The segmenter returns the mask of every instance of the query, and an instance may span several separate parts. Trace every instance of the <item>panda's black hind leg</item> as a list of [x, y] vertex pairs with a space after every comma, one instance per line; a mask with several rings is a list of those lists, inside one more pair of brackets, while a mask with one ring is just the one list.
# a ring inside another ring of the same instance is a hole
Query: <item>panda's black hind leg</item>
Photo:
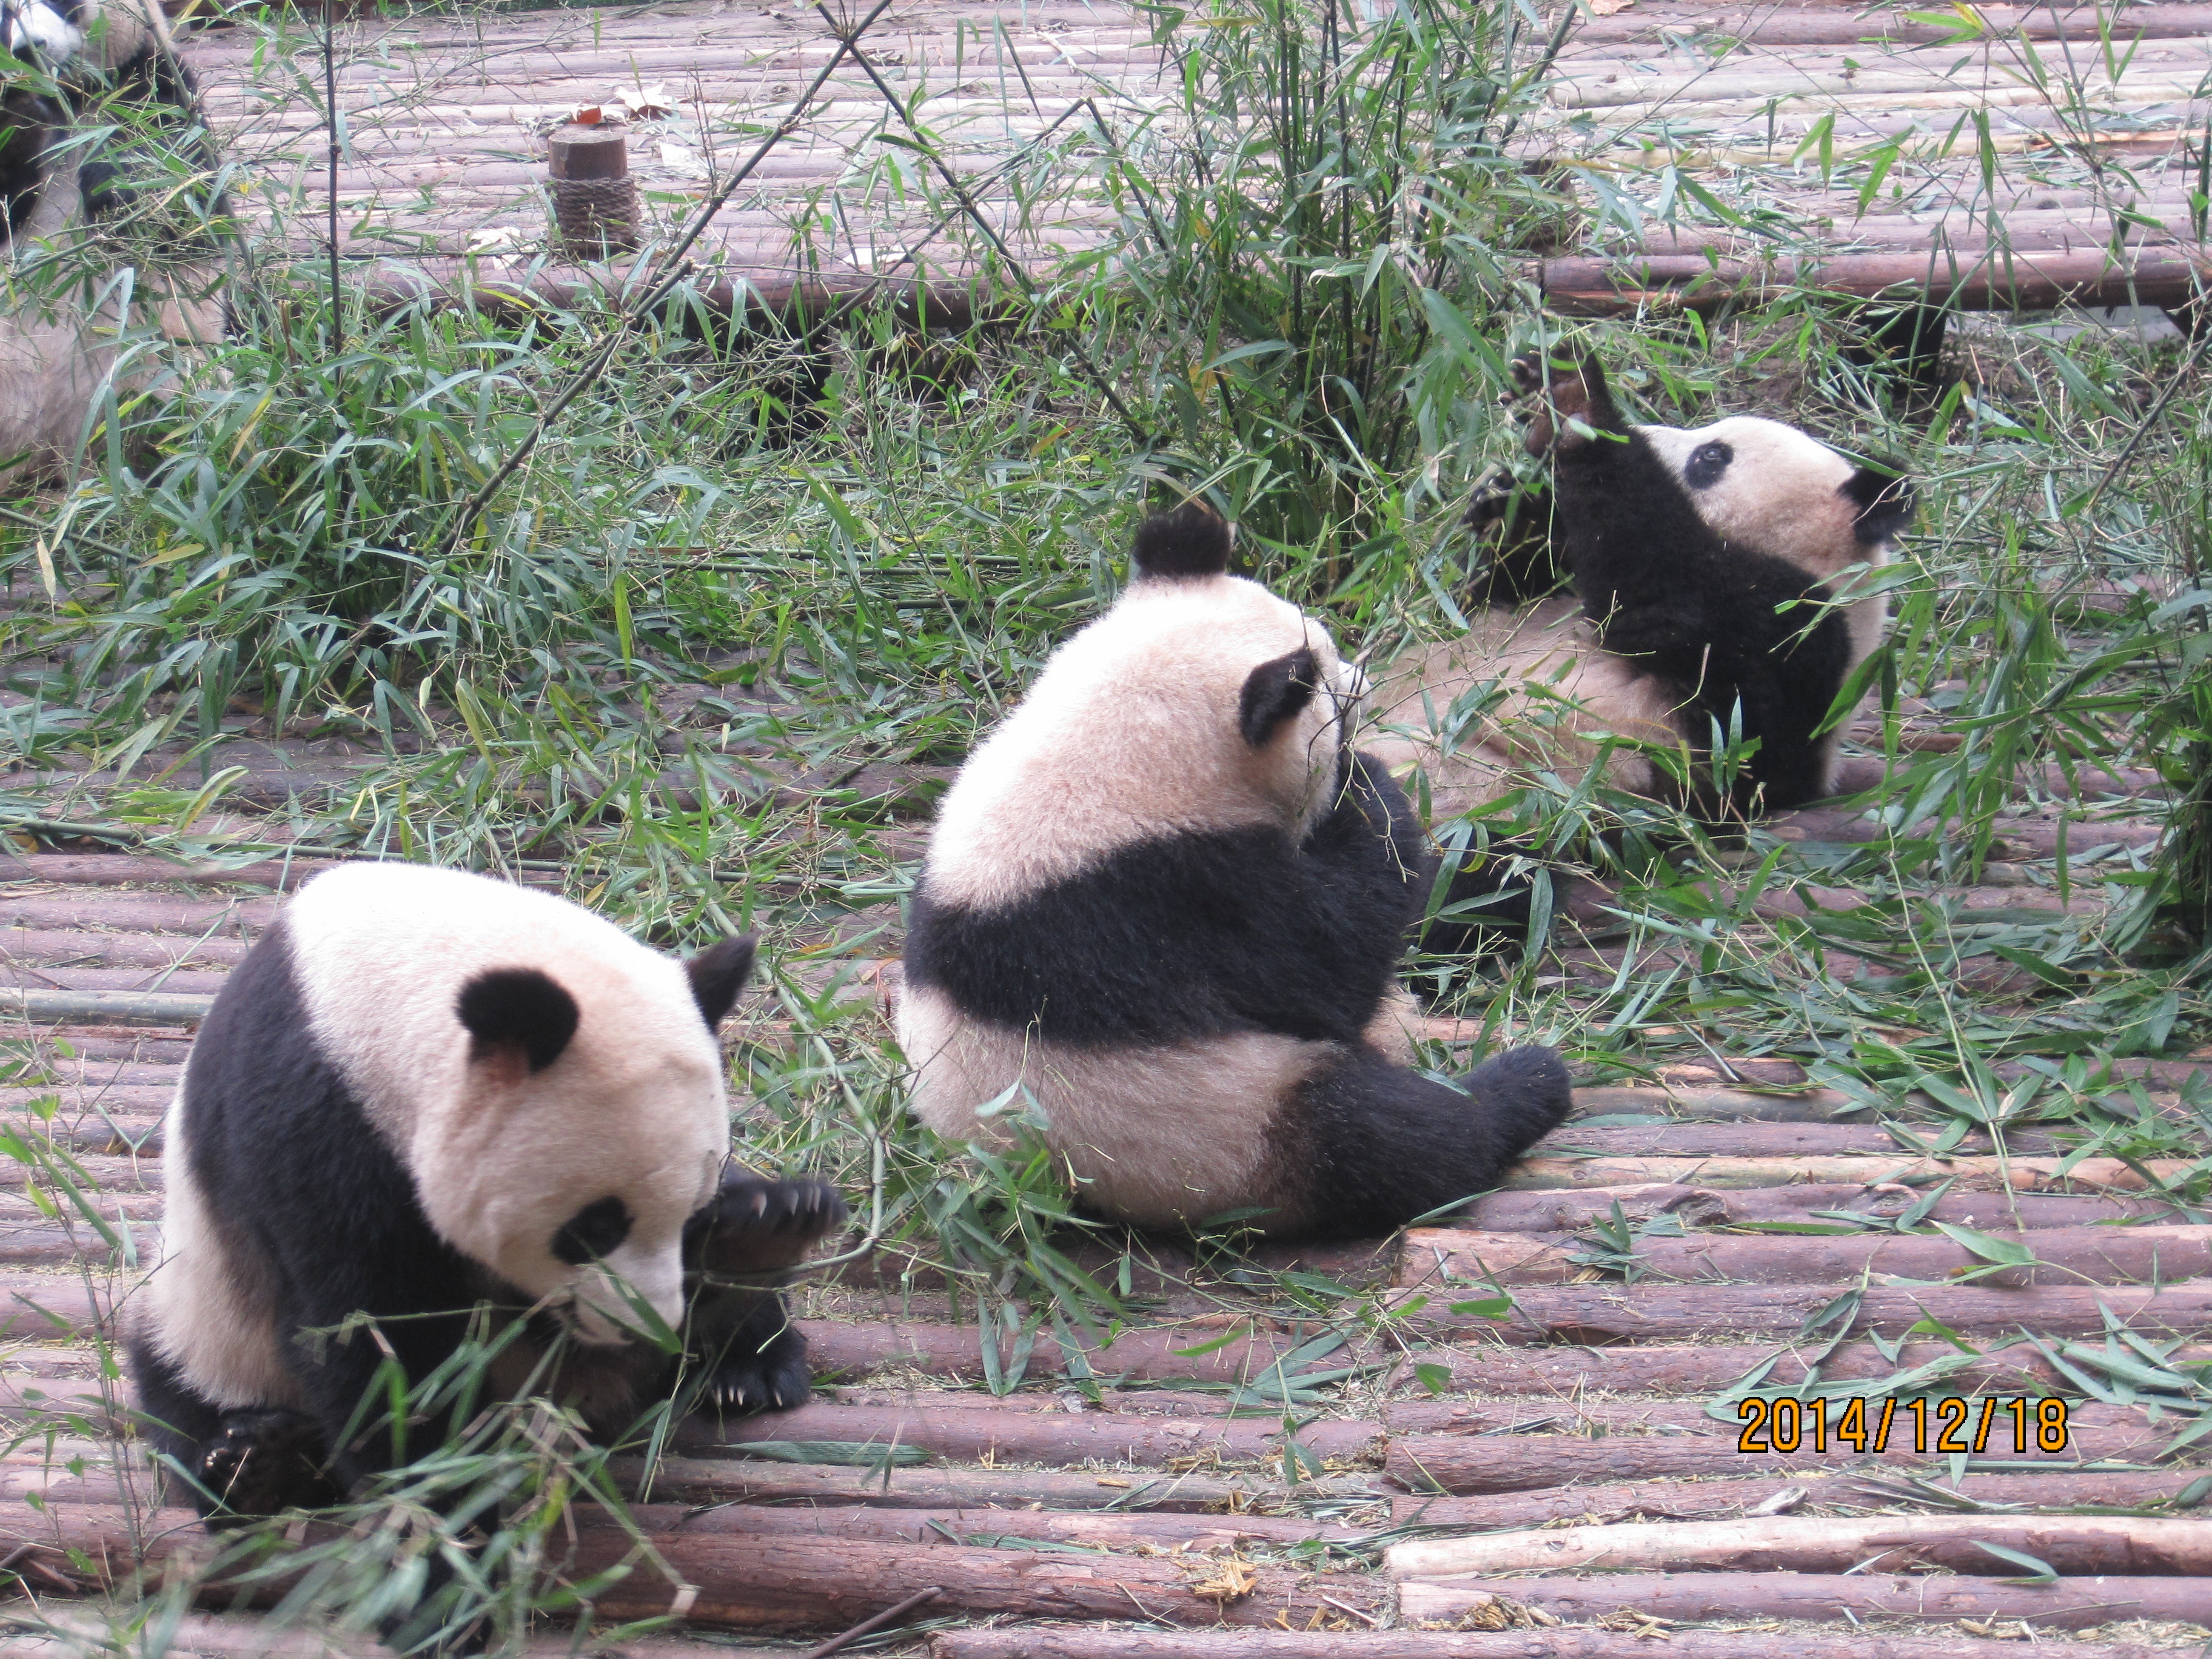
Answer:
[[691, 1218], [684, 1238], [686, 1267], [693, 1278], [690, 1359], [706, 1372], [702, 1404], [728, 1414], [787, 1408], [804, 1403], [811, 1389], [803, 1335], [792, 1326], [776, 1285], [820, 1238], [842, 1224], [848, 1211], [834, 1184], [812, 1178], [773, 1180], [742, 1169], [728, 1171], [714, 1200]]
[[1491, 1118], [1498, 1139], [1522, 1151], [1563, 1122], [1572, 1109], [1571, 1079], [1557, 1051], [1540, 1046], [1524, 1046], [1494, 1054], [1463, 1080], [1468, 1092]]

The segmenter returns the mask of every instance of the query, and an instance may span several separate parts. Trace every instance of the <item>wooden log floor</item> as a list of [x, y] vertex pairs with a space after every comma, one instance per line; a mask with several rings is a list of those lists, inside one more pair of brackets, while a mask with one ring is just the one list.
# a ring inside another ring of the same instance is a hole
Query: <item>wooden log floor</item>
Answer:
[[[599, 1625], [686, 1609], [678, 1629], [610, 1650], [689, 1659], [744, 1641], [811, 1642], [930, 1590], [900, 1621], [939, 1659], [1207, 1654], [1418, 1659], [1671, 1653], [1729, 1659], [1778, 1652], [1951, 1659], [2029, 1636], [2082, 1659], [2152, 1655], [2212, 1626], [2212, 1438], [2191, 1437], [2201, 1406], [2139, 1383], [2147, 1352], [2183, 1368], [2212, 1360], [2212, 1218], [2151, 1194], [2176, 1163], [2074, 1157], [2068, 1132], [2032, 1125], [1931, 1146], [1937, 1116], [1924, 1097], [1866, 1106], [1783, 1058], [1705, 1054], [1582, 1088], [1577, 1116], [1456, 1220], [1382, 1239], [1223, 1259], [1154, 1239], [1071, 1243], [1078, 1264], [1122, 1275], [1134, 1320], [1111, 1338], [986, 1328], [928, 1262], [877, 1256], [810, 1279], [793, 1294], [819, 1370], [817, 1398], [789, 1413], [684, 1425], [633, 1514], [657, 1554], [598, 1596]], [[159, 1218], [161, 1118], [210, 997], [313, 857], [185, 866], [47, 830], [0, 858], [0, 986], [13, 1008], [0, 1196], [0, 1405], [15, 1432], [0, 1467], [0, 1553], [22, 1599], [0, 1607], [8, 1652], [93, 1654], [135, 1572], [189, 1574], [201, 1536], [117, 1426], [125, 1400], [101, 1358]], [[2148, 778], [2087, 768], [2042, 776], [1977, 887], [1955, 890], [1962, 971], [2001, 986], [2005, 961], [1973, 954], [1972, 917], [2068, 912], [2051, 883], [2056, 848], [2142, 849], [2160, 833]], [[213, 759], [248, 767], [221, 804], [226, 834], [282, 839], [288, 803], [356, 790], [365, 760], [339, 743], [240, 741]], [[213, 1589], [173, 1650], [212, 1655], [364, 1651], [239, 1614]], [[2118, 1063], [2126, 1109], [2188, 1120], [2212, 1054]], [[633, 1538], [580, 1508], [561, 1565], [574, 1579], [632, 1556]], [[1680, 949], [1597, 939], [1560, 952], [1560, 974], [1644, 972]], [[1781, 839], [1837, 845], [1872, 832], [1849, 808], [1829, 805], [1778, 820]], [[1865, 896], [1807, 888], [1741, 921], [1740, 939]], [[1818, 1368], [1828, 1407], [1765, 1407], [1744, 1450], [1743, 1390], [1792, 1391]], [[732, 1043], [787, 1041], [787, 1023], [758, 997], [732, 1022]], [[919, 850], [908, 780], [881, 786], [895, 835]], [[1475, 1031], [1436, 1018], [1426, 1030], [1439, 1063], [1468, 1057]], [[1847, 782], [1876, 780], [1878, 733], [1862, 727]], [[48, 777], [58, 823], [97, 779]], [[1913, 744], [1940, 750], [1947, 732], [1932, 714], [1907, 721]], [[1898, 972], [1828, 945], [1838, 976]]]
[[[2045, 308], [2062, 302], [2186, 307], [2197, 295], [2205, 225], [2201, 162], [2212, 3], [2159, 0], [2100, 11], [2090, 4], [1978, 6], [1952, 17], [1832, 0], [1638, 0], [1574, 17], [1515, 145], [1571, 188], [1578, 209], [1531, 234], [1527, 270], [1553, 310], [1583, 315], [1724, 303], [1730, 296], [1792, 283], [1851, 295], [1917, 294], [1966, 308]], [[805, 5], [702, 0], [696, 3], [453, 15], [349, 7], [336, 32], [336, 78], [345, 134], [335, 184], [340, 250], [381, 291], [519, 286], [563, 296], [620, 286], [629, 263], [581, 266], [552, 239], [545, 137], [583, 110], [623, 128], [648, 251], [671, 237], [781, 119], [836, 51], [828, 24]], [[1171, 113], [1151, 18], [1118, 0], [939, 0], [890, 8], [860, 42], [884, 86], [848, 61], [712, 223], [691, 256], [709, 293], [921, 287], [957, 305], [983, 267], [985, 244], [928, 177], [884, 88], [903, 102], [1017, 258], [1037, 268], [1102, 236], [1108, 210], [1082, 171], [1020, 169], [1066, 123], [1103, 119], [1121, 131]], [[249, 215], [304, 253], [325, 246], [331, 198], [316, 31], [275, 10], [187, 29], [185, 44]], [[1560, 18], [1552, 6], [1513, 43], [1517, 67], [1540, 67]], [[865, 13], [842, 0], [831, 10], [847, 26]]]

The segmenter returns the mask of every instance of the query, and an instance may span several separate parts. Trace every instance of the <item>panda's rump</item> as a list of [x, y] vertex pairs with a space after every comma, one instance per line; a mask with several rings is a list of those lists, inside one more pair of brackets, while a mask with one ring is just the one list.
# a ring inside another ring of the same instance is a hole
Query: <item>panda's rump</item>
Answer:
[[1316, 1071], [1343, 1051], [1340, 1044], [1246, 1030], [1144, 1048], [1076, 1047], [966, 1016], [943, 990], [909, 984], [900, 1000], [899, 1038], [914, 1071], [913, 1109], [934, 1131], [951, 1140], [1005, 1144], [1025, 1105], [1023, 1090], [1049, 1121], [1046, 1137], [1075, 1178], [1083, 1203], [1139, 1225], [1182, 1226], [1230, 1210], [1281, 1202], [1270, 1170], [1282, 1106]]

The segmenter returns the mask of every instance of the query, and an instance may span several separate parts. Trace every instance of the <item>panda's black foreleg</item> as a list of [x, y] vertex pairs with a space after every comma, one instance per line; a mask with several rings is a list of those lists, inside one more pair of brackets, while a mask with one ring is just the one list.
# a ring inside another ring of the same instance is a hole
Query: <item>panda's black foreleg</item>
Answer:
[[772, 1180], [734, 1166], [725, 1176], [716, 1197], [688, 1221], [684, 1239], [684, 1261], [691, 1289], [685, 1369], [703, 1378], [702, 1405], [731, 1415], [804, 1404], [811, 1389], [804, 1337], [793, 1325], [776, 1285], [818, 1240], [844, 1223], [848, 1211], [835, 1185], [815, 1178]]
[[1306, 1079], [1274, 1131], [1276, 1160], [1291, 1198], [1285, 1224], [1270, 1229], [1311, 1237], [1372, 1237], [1491, 1190], [1531, 1146], [1562, 1121], [1572, 1107], [1571, 1082], [1563, 1061], [1550, 1048], [1528, 1046], [1494, 1054], [1464, 1081], [1464, 1095], [1364, 1048], [1351, 1051]]
[[225, 1410], [202, 1396], [149, 1343], [135, 1339], [128, 1345], [131, 1370], [139, 1386], [139, 1431], [162, 1459], [173, 1484], [179, 1474], [190, 1501], [212, 1525], [276, 1514], [287, 1510], [325, 1508], [341, 1501], [343, 1494], [330, 1474], [327, 1445], [321, 1428], [312, 1417], [287, 1407], [271, 1406]]

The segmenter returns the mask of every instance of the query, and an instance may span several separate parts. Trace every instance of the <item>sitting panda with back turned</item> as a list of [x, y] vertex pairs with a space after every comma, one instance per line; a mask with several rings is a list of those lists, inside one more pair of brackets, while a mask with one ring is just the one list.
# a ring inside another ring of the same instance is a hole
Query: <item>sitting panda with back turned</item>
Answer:
[[969, 757], [942, 804], [911, 909], [898, 1024], [920, 1116], [952, 1139], [999, 1139], [1006, 1131], [997, 1110], [1029, 1095], [1048, 1123], [1043, 1133], [1091, 1212], [1138, 1225], [1185, 1228], [1235, 1212], [1273, 1236], [1370, 1236], [1482, 1193], [1570, 1109], [1569, 1080], [1557, 1053], [1535, 1046], [1496, 1054], [1455, 1090], [1412, 1070], [1411, 1004], [1395, 972], [1435, 872], [1402, 793], [1351, 740], [1364, 680], [1315, 618], [1228, 571], [1231, 537], [1225, 523], [1196, 503], [1148, 520], [1136, 536], [1129, 588], [1109, 611], [1059, 647], [1020, 704]]
[[[388, 1352], [416, 1385], [458, 1352], [478, 1304], [526, 1328], [490, 1364], [488, 1383], [507, 1395], [526, 1388], [570, 1405], [601, 1438], [615, 1437], [688, 1375], [703, 1378], [707, 1400], [733, 1413], [801, 1403], [809, 1390], [803, 1346], [771, 1284], [845, 1214], [836, 1189], [811, 1178], [774, 1182], [729, 1164], [729, 1125], [715, 1027], [735, 1003], [754, 958], [750, 939], [731, 939], [679, 964], [563, 899], [454, 871], [360, 863], [317, 876], [291, 899], [224, 985], [194, 1044], [167, 1123], [161, 1261], [126, 1306], [126, 1353], [148, 1432], [204, 1515], [257, 1516], [343, 1502], [394, 1461], [395, 1425], [370, 1410], [366, 1427], [346, 1432]], [[679, 1355], [637, 1339], [640, 1301], [684, 1339]], [[340, 1330], [364, 1313], [377, 1332]]]
[[[1911, 486], [1888, 468], [1859, 465], [1803, 432], [1777, 421], [1739, 416], [1691, 429], [1627, 422], [1594, 357], [1569, 370], [1517, 358], [1511, 367], [1528, 419], [1527, 451], [1552, 459], [1553, 491], [1519, 501], [1475, 596], [1481, 609], [1466, 636], [1403, 657], [1382, 675], [1378, 726], [1367, 743], [1395, 777], [1425, 771], [1435, 823], [1479, 809], [1535, 774], [1555, 770], [1570, 787], [1602, 755], [1615, 787], [1686, 804], [1711, 820], [1792, 809], [1832, 793], [1838, 732], [1823, 728], [1845, 683], [1881, 643], [1887, 613], [1881, 592], [1850, 597], [1844, 573], [1887, 564], [1914, 507]], [[1723, 797], [1711, 776], [1712, 736], [1740, 722], [1741, 738], [1755, 744]], [[1494, 685], [1499, 699], [1444, 741], [1455, 700]], [[1451, 899], [1474, 898], [1498, 880], [1494, 857], [1458, 876]], [[1679, 753], [1687, 790], [1639, 744]], [[1429, 944], [1448, 949], [1459, 931], [1431, 926]], [[1479, 520], [1502, 517], [1495, 497], [1477, 506]], [[1638, 741], [1607, 750], [1608, 733]]]

